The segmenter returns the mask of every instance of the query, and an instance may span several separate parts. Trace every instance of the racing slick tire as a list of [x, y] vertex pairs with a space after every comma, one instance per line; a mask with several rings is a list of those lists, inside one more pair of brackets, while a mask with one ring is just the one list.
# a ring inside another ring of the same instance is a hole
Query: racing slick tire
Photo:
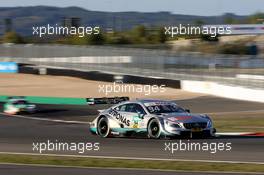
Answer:
[[110, 129], [108, 119], [106, 117], [102, 117], [98, 120], [97, 125], [97, 132], [99, 136], [104, 138], [109, 137], [110, 133]]
[[152, 139], [159, 139], [161, 136], [161, 130], [159, 122], [157, 119], [151, 119], [148, 124], [147, 129], [148, 137]]

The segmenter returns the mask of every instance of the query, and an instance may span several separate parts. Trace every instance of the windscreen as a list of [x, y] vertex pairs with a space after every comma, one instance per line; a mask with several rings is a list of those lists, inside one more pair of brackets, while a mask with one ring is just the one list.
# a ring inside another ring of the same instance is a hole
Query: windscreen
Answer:
[[153, 114], [166, 113], [176, 113], [174, 112], [178, 113], [187, 112], [184, 109], [174, 103], [165, 103], [161, 102], [163, 103], [157, 102], [159, 103], [146, 103], [144, 104], [146, 107], [149, 113]]

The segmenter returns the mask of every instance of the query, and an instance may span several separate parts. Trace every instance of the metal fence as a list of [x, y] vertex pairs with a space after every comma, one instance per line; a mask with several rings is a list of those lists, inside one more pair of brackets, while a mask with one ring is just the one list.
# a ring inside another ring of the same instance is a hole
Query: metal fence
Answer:
[[33, 44], [21, 45], [6, 44], [4, 45], [0, 45], [0, 61], [15, 61], [21, 63], [29, 63], [41, 66], [47, 66], [67, 68], [88, 71], [95, 71], [110, 72], [114, 74], [124, 74], [162, 78], [182, 80], [187, 80], [210, 81], [233, 85], [246, 86], [251, 88], [264, 89], [264, 59], [249, 56], [223, 55], [215, 55], [195, 53], [179, 53], [174, 51], [126, 48], [105, 47], [101, 46], [80, 46], [58, 45], [31, 45]]

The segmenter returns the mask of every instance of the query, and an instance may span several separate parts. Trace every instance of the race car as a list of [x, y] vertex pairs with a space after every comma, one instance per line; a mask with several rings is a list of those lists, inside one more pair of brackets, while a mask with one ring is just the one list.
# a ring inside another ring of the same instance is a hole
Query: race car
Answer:
[[12, 97], [7, 100], [8, 101], [4, 104], [3, 108], [3, 112], [9, 114], [14, 115], [23, 112], [30, 113], [34, 113], [36, 110], [36, 105], [32, 104], [29, 103], [26, 99], [18, 97]]
[[86, 101], [88, 105], [103, 104], [116, 104], [126, 101], [130, 100], [129, 99], [129, 97], [105, 97], [101, 98], [87, 98]]
[[174, 102], [162, 100], [144, 99], [140, 100], [130, 101], [123, 102], [119, 104], [113, 106], [105, 110], [101, 110], [99, 114], [90, 125], [90, 132], [105, 138], [108, 137], [121, 137], [143, 135], [153, 139], [166, 138], [172, 138], [180, 136], [184, 136], [190, 138], [195, 136], [210, 137], [214, 137], [216, 130], [213, 126], [212, 120], [208, 115], [204, 114], [193, 114], [188, 110], [181, 107]]

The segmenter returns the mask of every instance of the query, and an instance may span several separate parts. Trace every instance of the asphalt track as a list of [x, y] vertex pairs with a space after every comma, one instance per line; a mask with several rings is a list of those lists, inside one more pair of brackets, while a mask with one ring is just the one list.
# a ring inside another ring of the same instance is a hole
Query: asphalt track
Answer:
[[[83, 175], [91, 174], [102, 175], [115, 175], [119, 174], [134, 175], [191, 175], [195, 173], [193, 172], [184, 172], [170, 171], [148, 170], [126, 169], [122, 169], [100, 168], [84, 168], [66, 167], [62, 167], [42, 166], [20, 165], [16, 165], [0, 164], [0, 170], [1, 174], [16, 175], [27, 175], [31, 174], [46, 175], [56, 174], [57, 175], [63, 174], [64, 175], [70, 175], [74, 174]], [[195, 172], [196, 175], [217, 175], [224, 174], [222, 173], [215, 173]], [[224, 173], [226, 175], [234, 175], [234, 173]], [[243, 173], [246, 174], [248, 173]], [[242, 175], [244, 174], [239, 174]]]
[[[232, 147], [231, 151], [218, 151], [215, 153], [210, 153], [210, 151], [176, 151], [172, 154], [169, 150], [165, 151], [165, 143], [179, 143], [180, 140], [153, 140], [142, 138], [102, 138], [89, 134], [89, 124], [77, 124], [35, 120], [19, 118], [12, 116], [0, 115], [0, 152], [23, 153], [32, 153], [39, 154], [39, 151], [33, 149], [32, 143], [50, 142], [77, 143], [99, 143], [100, 147], [100, 151], [86, 151], [81, 154], [76, 151], [44, 151], [43, 154], [54, 154], [90, 156], [137, 158], [162, 159], [179, 159], [199, 161], [218, 161], [241, 162], [253, 162], [264, 163], [264, 137], [222, 137], [211, 139], [194, 139], [190, 141], [186, 139], [182, 142], [189, 143], [193, 142], [198, 143], [231, 143]], [[176, 102], [186, 108], [192, 109], [192, 112], [199, 113], [228, 112], [239, 111], [264, 110], [264, 104], [226, 99], [214, 97], [200, 97], [194, 99], [180, 100]], [[90, 121], [97, 115], [97, 109], [107, 108], [107, 105], [91, 106], [47, 105], [39, 105], [39, 112], [33, 115], [29, 115], [29, 117], [47, 118], [52, 119]], [[103, 174], [104, 170], [99, 170], [96, 174]], [[14, 174], [16, 174], [15, 170], [21, 168], [17, 166], [14, 170]], [[26, 168], [34, 171], [35, 167]], [[94, 169], [86, 171], [97, 171]], [[2, 173], [3, 168], [0, 168]], [[80, 170], [80, 173], [85, 170]], [[45, 170], [49, 171], [49, 168]]]

